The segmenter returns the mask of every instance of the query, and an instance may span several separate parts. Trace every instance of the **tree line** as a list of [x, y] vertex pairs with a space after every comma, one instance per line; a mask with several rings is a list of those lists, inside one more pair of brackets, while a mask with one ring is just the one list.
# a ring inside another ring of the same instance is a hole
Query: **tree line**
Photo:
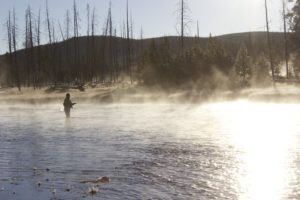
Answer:
[[[133, 19], [129, 11], [129, 6], [127, 1], [125, 20], [119, 28], [113, 23], [113, 15], [111, 2], [108, 9], [102, 33], [100, 35], [96, 33], [97, 21], [97, 13], [95, 8], [91, 8], [89, 4], [86, 5], [86, 18], [87, 28], [85, 36], [80, 36], [79, 32], [80, 26], [80, 16], [76, 1], [74, 0], [71, 9], [66, 11], [64, 23], [56, 23], [52, 19], [47, 0], [45, 4], [45, 18], [48, 42], [42, 46], [41, 41], [42, 14], [40, 9], [36, 15], [29, 5], [25, 12], [25, 22], [24, 33], [19, 33], [25, 36], [21, 44], [24, 48], [20, 50], [16, 49], [19, 44], [17, 40], [19, 27], [17, 27], [15, 10], [9, 11], [6, 23], [8, 47], [8, 51], [5, 58], [8, 65], [6, 85], [12, 87], [32, 87], [36, 89], [45, 86], [61, 84], [74, 84], [118, 82], [126, 75], [131, 83], [135, 81], [149, 86], [154, 85], [159, 85], [165, 88], [187, 86], [201, 89], [205, 88], [214, 89], [220, 87], [232, 88], [245, 87], [252, 85], [267, 85], [276, 80], [282, 78], [280, 73], [282, 62], [286, 62], [287, 78], [297, 77], [300, 71], [297, 63], [299, 50], [297, 46], [299, 38], [300, 0], [296, 0], [294, 8], [291, 12], [286, 13], [285, 5], [283, 0], [283, 15], [285, 31], [283, 43], [279, 38], [274, 39], [269, 31], [269, 21], [267, 13], [267, 4], [265, 4], [266, 12], [266, 25], [267, 29], [266, 42], [254, 44], [250, 32], [248, 39], [239, 43], [229, 42], [210, 36], [204, 46], [199, 35], [199, 25], [197, 21], [197, 33], [195, 37], [187, 37], [188, 28], [190, 20], [187, 0], [178, 0], [179, 36], [175, 42], [166, 37], [159, 44], [156, 39], [146, 42], [143, 37], [142, 28], [139, 41], [133, 38]], [[296, 44], [287, 52], [287, 43], [291, 40]], [[286, 25], [288, 19], [292, 34], [286, 34]], [[293, 68], [289, 65], [289, 60], [293, 60]], [[292, 54], [295, 59], [290, 59], [289, 54]], [[193, 40], [193, 45], [187, 42]]]
[[[242, 43], [238, 49], [236, 49], [234, 54], [230, 53], [225, 47], [222, 41], [214, 37], [210, 36], [204, 48], [195, 47], [173, 52], [168, 38], [165, 38], [163, 43], [159, 45], [153, 39], [150, 46], [139, 61], [138, 68], [138, 79], [146, 85], [151, 86], [159, 86], [166, 89], [171, 88], [193, 88], [198, 90], [233, 89], [255, 85], [268, 85], [271, 83], [270, 74], [270, 65], [266, 56], [267, 44], [264, 45], [264, 50], [260, 52], [253, 49], [249, 51], [247, 46], [249, 44]], [[278, 77], [279, 75], [279, 70], [276, 70]]]

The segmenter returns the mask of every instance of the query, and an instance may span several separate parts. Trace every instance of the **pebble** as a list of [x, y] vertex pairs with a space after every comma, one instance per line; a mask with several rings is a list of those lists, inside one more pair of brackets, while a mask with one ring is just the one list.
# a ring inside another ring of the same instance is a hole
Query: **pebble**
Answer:
[[52, 192], [54, 194], [56, 194], [56, 189], [53, 189]]
[[64, 190], [68, 192], [71, 191], [71, 186], [69, 184], [66, 189]]
[[90, 189], [89, 187], [88, 193], [92, 195], [95, 195], [99, 190], [99, 189], [95, 187], [91, 187]]

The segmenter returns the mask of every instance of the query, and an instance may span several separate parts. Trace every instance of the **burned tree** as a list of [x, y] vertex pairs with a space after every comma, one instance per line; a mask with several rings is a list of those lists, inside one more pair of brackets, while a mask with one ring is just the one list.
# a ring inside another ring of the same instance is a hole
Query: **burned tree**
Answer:
[[75, 79], [81, 79], [80, 67], [80, 62], [79, 43], [78, 39], [79, 35], [79, 28], [78, 24], [79, 18], [79, 14], [76, 3], [76, 0], [74, 0], [73, 5], [73, 21], [74, 39], [74, 63], [75, 75]]
[[27, 78], [26, 82], [27, 86], [31, 86], [31, 84], [34, 88], [35, 90], [36, 86], [36, 73], [35, 64], [34, 53], [35, 55], [34, 44], [33, 25], [33, 14], [30, 6], [28, 6], [26, 10], [25, 17], [25, 22], [26, 20], [25, 27], [25, 46], [26, 66]]
[[70, 37], [70, 22], [71, 24], [70, 12], [71, 11], [67, 10], [65, 16], [65, 37], [67, 41]]
[[12, 30], [12, 43], [14, 55], [13, 56], [13, 62], [15, 78], [16, 83], [19, 91], [21, 91], [21, 84], [19, 68], [18, 64], [17, 49], [17, 41], [16, 36], [17, 38], [17, 33], [16, 16], [15, 9], [13, 9], [13, 17]]
[[10, 71], [9, 69], [9, 74], [10, 74], [8, 79], [9, 85], [13, 86], [13, 67], [12, 62], [13, 64], [12, 57], [12, 33], [11, 16], [11, 11], [9, 11], [8, 14], [8, 18], [6, 23], [7, 31], [7, 37], [9, 53], [7, 56], [8, 56]]
[[283, 17], [284, 33], [284, 38], [285, 56], [286, 72], [286, 77], [288, 80], [289, 76], [289, 69], [288, 56], [289, 58], [288, 51], [288, 46], [287, 31], [286, 14], [286, 5], [285, 0], [282, 0], [283, 6], [283, 11], [282, 15]]
[[133, 83], [132, 74], [132, 68], [131, 64], [132, 66], [131, 55], [131, 47], [130, 32], [129, 15], [128, 0], [127, 0], [126, 15], [126, 28], [127, 36], [126, 34], [127, 44], [127, 67], [129, 71], [130, 78], [131, 84]]
[[275, 70], [274, 65], [272, 52], [271, 41], [270, 35], [269, 26], [268, 11], [267, 0], [265, 0], [265, 12], [266, 20], [267, 36], [267, 42], [268, 46], [269, 58], [271, 67], [272, 77], [273, 83], [275, 80]]
[[95, 8], [93, 8], [93, 12], [91, 17], [91, 62], [92, 68], [90, 74], [91, 72], [91, 78], [96, 75], [96, 77], [98, 76], [97, 71], [97, 67], [96, 69], [97, 63], [97, 47], [95, 37], [96, 21], [96, 12]]
[[110, 1], [108, 13], [106, 23], [105, 32], [105, 36], [109, 36], [108, 54], [108, 65], [110, 76], [110, 82], [114, 81], [113, 80], [114, 73], [113, 56], [113, 33], [112, 16], [111, 5], [111, 1]]
[[36, 68], [37, 78], [36, 76], [37, 87], [40, 87], [41, 81], [41, 75], [42, 61], [41, 42], [41, 29], [40, 31], [41, 23], [41, 9], [39, 9], [38, 17], [35, 28], [36, 35], [37, 49], [37, 70]]
[[46, 0], [46, 19], [48, 34], [49, 40], [49, 44], [53, 43], [52, 42], [51, 26], [50, 20], [50, 16], [48, 6], [48, 0]]
[[186, 34], [190, 21], [191, 21], [189, 16], [188, 13], [189, 12], [190, 12], [188, 5], [188, 0], [180, 0], [178, 3], [179, 10], [178, 8], [177, 13], [178, 13], [180, 20], [180, 46], [182, 51], [184, 48], [184, 38]]
[[9, 11], [8, 16], [7, 23], [6, 21], [7, 31], [9, 54], [8, 53], [9, 64], [9, 68], [10, 66], [9, 72], [10, 74], [8, 82], [9, 82], [9, 85], [14, 86], [16, 85], [17, 86], [19, 91], [21, 91], [21, 84], [19, 74], [18, 62], [17, 51], [17, 39], [16, 41], [17, 33], [16, 16], [15, 9], [13, 9], [13, 13], [10, 12], [12, 11]]

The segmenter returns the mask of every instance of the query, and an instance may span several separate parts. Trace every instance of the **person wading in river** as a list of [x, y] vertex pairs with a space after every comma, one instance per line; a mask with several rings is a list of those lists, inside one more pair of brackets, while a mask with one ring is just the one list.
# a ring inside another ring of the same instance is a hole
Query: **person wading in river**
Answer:
[[72, 107], [73, 109], [73, 105], [77, 104], [76, 103], [72, 103], [70, 99], [70, 95], [68, 92], [66, 95], [66, 99], [65, 97], [63, 105], [64, 107], [64, 111], [66, 115], [67, 118], [70, 118], [70, 111]]

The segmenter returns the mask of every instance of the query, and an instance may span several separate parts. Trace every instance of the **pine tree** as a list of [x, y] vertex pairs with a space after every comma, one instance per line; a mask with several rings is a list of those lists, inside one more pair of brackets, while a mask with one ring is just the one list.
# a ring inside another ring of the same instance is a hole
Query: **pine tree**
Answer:
[[249, 84], [249, 80], [251, 76], [251, 60], [248, 54], [248, 52], [246, 47], [243, 43], [240, 47], [240, 48], [235, 61], [235, 67], [237, 74], [239, 78], [239, 81], [242, 87], [244, 87], [248, 85]]

